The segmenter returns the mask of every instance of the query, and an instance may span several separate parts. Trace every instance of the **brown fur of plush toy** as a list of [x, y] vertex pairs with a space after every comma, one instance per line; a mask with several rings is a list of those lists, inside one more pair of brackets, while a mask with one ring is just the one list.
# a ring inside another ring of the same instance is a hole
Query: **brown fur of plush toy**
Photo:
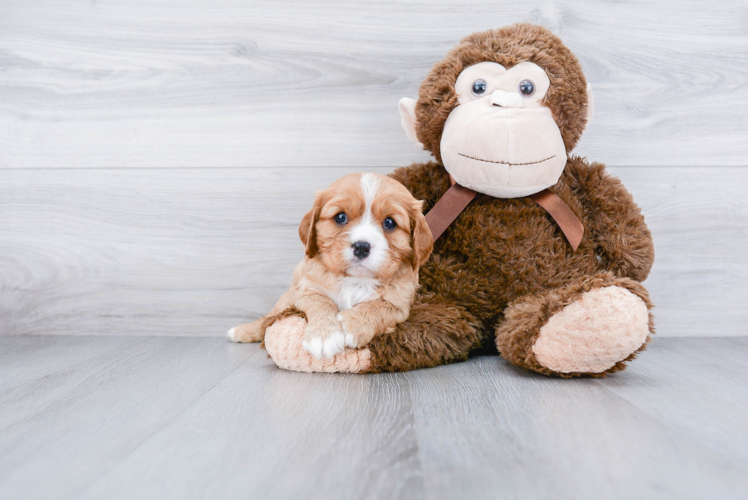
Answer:
[[[513, 364], [547, 375], [565, 377], [600, 376], [619, 371], [646, 346], [654, 329], [649, 296], [640, 282], [647, 278], [654, 260], [653, 240], [639, 209], [621, 182], [607, 173], [604, 165], [569, 155], [563, 174], [551, 189], [584, 224], [585, 232], [579, 248], [574, 252], [555, 220], [529, 197], [499, 198], [478, 194], [436, 242], [430, 260], [420, 269], [420, 289], [408, 320], [389, 333], [375, 337], [367, 347], [373, 364], [367, 371], [401, 371], [464, 360], [475, 350], [492, 347]], [[485, 61], [499, 63], [508, 69], [525, 60], [544, 68], [552, 84], [542, 103], [549, 107], [560, 131], [567, 153], [574, 148], [586, 125], [589, 105], [585, 79], [576, 57], [549, 30], [536, 26], [521, 24], [468, 36], [434, 67], [421, 86], [415, 112], [417, 137], [437, 160], [396, 170], [391, 176], [406, 186], [417, 199], [425, 200], [424, 211], [428, 212], [450, 187], [449, 175], [441, 163], [440, 142], [446, 119], [458, 103], [453, 84], [464, 68]]]
[[[528, 198], [499, 199], [479, 194], [437, 242], [431, 258], [420, 270], [421, 295], [417, 297], [412, 316], [392, 334], [375, 338], [369, 346], [377, 366], [383, 370], [400, 370], [466, 359], [471, 351], [496, 343], [499, 353], [513, 363], [545, 374], [567, 377], [584, 375], [599, 376], [621, 370], [635, 353], [601, 373], [555, 372], [539, 365], [530, 351], [541, 327], [552, 314], [594, 287], [618, 285], [629, 289], [652, 308], [647, 292], [638, 282], [646, 278], [654, 260], [653, 242], [640, 211], [620, 181], [606, 173], [602, 163], [589, 164], [581, 158], [570, 157], [561, 180], [551, 189], [562, 198], [584, 224], [586, 233], [579, 248], [573, 252], [558, 226], [545, 210]], [[428, 211], [449, 187], [449, 175], [441, 165], [433, 162], [395, 170], [392, 176], [409, 188], [416, 198], [425, 200], [424, 210]], [[416, 310], [427, 297], [432, 316], [460, 312], [449, 320], [434, 321], [425, 334], [422, 318], [414, 322]], [[440, 345], [445, 348], [437, 355], [434, 349], [413, 349], [411, 340], [425, 338], [430, 346]], [[513, 313], [518, 300], [533, 302], [534, 315]], [[650, 331], [654, 333], [653, 319], [649, 316]]]

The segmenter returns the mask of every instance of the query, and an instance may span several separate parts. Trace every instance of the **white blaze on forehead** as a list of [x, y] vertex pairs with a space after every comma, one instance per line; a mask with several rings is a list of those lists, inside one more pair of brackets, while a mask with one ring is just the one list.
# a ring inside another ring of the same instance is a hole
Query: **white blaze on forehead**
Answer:
[[372, 213], [372, 206], [380, 189], [380, 181], [375, 174], [365, 173], [360, 177], [360, 183], [365, 204], [364, 214], [358, 223], [353, 226], [348, 234], [351, 244], [360, 241], [368, 242], [371, 246], [370, 255], [359, 263], [353, 253], [353, 248], [349, 249], [347, 256], [349, 261], [360, 271], [367, 272], [376, 272], [379, 267], [386, 259], [389, 249], [388, 243], [379, 224], [375, 223]]
[[366, 173], [361, 176], [360, 182], [364, 197], [366, 206], [366, 214], [370, 216], [371, 205], [372, 205], [378, 191], [380, 182], [374, 174]]

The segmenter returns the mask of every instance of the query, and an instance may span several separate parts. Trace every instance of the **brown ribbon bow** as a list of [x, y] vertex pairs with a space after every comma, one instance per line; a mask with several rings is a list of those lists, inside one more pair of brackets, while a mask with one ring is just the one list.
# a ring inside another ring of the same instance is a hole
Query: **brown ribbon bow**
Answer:
[[[451, 186], [425, 217], [433, 236], [435, 242], [451, 224], [464, 210], [476, 196], [477, 192], [456, 183], [450, 175]], [[559, 196], [547, 189], [537, 192], [529, 197], [547, 211], [559, 226], [574, 250], [578, 248], [584, 233], [584, 225]]]

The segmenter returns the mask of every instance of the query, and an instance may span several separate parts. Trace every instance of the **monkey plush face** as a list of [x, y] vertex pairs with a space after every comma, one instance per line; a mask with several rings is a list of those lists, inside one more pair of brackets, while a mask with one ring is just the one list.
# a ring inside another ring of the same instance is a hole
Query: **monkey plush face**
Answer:
[[432, 152], [459, 184], [487, 195], [502, 198], [529, 196], [557, 183], [566, 163], [567, 154], [574, 146], [591, 115], [592, 96], [576, 59], [557, 38], [544, 28], [522, 24], [472, 35], [450, 52], [445, 60], [435, 66], [421, 87], [418, 102], [407, 98], [400, 101], [402, 124], [409, 138]]
[[550, 109], [541, 103], [551, 85], [545, 71], [534, 63], [522, 62], [508, 70], [498, 63], [483, 62], [462, 70], [456, 81], [455, 88], [459, 105], [452, 110], [445, 123], [441, 141], [441, 155], [445, 167], [458, 183], [473, 190], [496, 197], [505, 198], [525, 196], [536, 193], [556, 183], [566, 165], [566, 151], [560, 131], [554, 120]]

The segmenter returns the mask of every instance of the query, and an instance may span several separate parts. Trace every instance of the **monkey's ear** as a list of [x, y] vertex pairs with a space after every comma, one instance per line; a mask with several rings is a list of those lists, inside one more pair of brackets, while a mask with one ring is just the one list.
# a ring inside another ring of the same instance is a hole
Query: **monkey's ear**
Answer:
[[423, 144], [418, 139], [416, 131], [416, 115], [415, 111], [416, 105], [416, 101], [409, 98], [402, 98], [399, 102], [399, 110], [401, 118], [401, 123], [406, 135], [411, 142], [416, 145], [423, 148]]
[[588, 126], [594, 114], [594, 98], [592, 88], [590, 83], [587, 83], [587, 88], [586, 86], [588, 102], [587, 113], [587, 118], [585, 126], [586, 127]]

